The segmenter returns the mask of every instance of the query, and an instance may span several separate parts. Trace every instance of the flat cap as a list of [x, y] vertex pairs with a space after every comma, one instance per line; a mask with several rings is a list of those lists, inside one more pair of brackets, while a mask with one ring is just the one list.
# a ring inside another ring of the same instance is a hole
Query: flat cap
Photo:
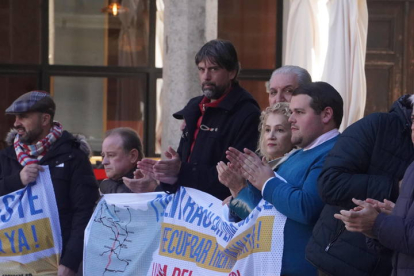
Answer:
[[49, 93], [42, 91], [32, 91], [24, 94], [18, 98], [6, 109], [5, 114], [14, 114], [30, 112], [40, 112], [49, 114], [54, 115], [55, 111], [55, 104]]

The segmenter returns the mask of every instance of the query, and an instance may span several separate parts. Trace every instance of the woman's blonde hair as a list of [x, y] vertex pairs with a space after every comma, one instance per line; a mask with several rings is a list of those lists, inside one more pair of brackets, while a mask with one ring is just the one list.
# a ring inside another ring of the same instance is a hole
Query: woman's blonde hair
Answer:
[[260, 136], [257, 147], [257, 152], [259, 152], [261, 156], [265, 157], [268, 162], [272, 159], [267, 153], [264, 147], [263, 146], [263, 142], [264, 138], [266, 121], [268, 116], [273, 113], [283, 115], [289, 118], [291, 114], [291, 112], [289, 109], [289, 103], [285, 102], [281, 102], [277, 103], [272, 106], [266, 108], [261, 114], [259, 128]]

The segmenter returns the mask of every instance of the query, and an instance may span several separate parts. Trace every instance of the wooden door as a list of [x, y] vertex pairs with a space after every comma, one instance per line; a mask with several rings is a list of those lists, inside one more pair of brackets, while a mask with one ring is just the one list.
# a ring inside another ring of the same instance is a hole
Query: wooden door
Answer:
[[414, 94], [414, 0], [367, 0], [369, 16], [366, 63], [365, 67], [367, 84], [367, 97], [365, 115], [375, 112], [384, 112], [388, 111], [394, 101], [404, 94]]

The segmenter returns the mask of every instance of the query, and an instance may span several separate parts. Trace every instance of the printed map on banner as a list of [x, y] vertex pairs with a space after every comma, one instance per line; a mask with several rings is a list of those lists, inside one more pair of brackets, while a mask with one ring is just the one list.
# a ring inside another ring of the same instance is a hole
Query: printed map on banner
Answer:
[[[144, 275], [139, 272], [143, 270], [147, 271], [150, 265], [152, 257], [152, 253], [157, 249], [159, 243], [160, 229], [160, 217], [156, 218], [154, 211], [160, 207], [151, 206], [151, 202], [155, 199], [153, 193], [149, 194], [109, 194], [104, 196], [108, 201], [119, 200], [119, 204], [109, 204], [102, 199], [97, 206], [85, 233], [85, 247], [84, 258], [88, 264], [84, 264], [84, 275]], [[135, 204], [144, 200], [146, 204]]]
[[283, 231], [286, 217], [281, 214], [270, 204], [263, 199], [247, 219], [238, 223], [230, 222], [224, 216], [221, 201], [201, 191], [182, 187], [174, 196], [161, 193], [131, 194], [107, 194], [100, 201], [85, 232], [84, 275], [112, 275], [181, 276], [212, 275], [251, 276], [280, 275], [283, 246]]
[[56, 202], [53, 188], [48, 167], [44, 167], [44, 172], [40, 172], [36, 182], [31, 183], [25, 188], [1, 197], [0, 200], [0, 275], [39, 275], [56, 275], [62, 246], [61, 240], [59, 220]]

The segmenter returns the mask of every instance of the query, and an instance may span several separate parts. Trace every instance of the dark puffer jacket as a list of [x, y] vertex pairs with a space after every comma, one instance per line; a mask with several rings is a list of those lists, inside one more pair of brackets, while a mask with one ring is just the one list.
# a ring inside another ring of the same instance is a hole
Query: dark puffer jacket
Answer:
[[401, 190], [399, 196], [392, 214], [388, 216], [384, 214], [380, 214], [377, 218], [373, 229], [374, 234], [382, 245], [394, 251], [393, 262], [393, 276], [405, 276], [414, 275], [414, 193], [414, 161], [409, 167], [405, 173]]
[[[83, 243], [84, 231], [93, 211], [96, 202], [99, 197], [98, 186], [86, 151], [89, 147], [84, 143], [69, 133], [64, 131], [62, 135], [51, 147], [44, 157], [40, 160], [40, 165], [48, 165], [49, 167], [54, 189], [57, 204], [62, 235], [62, 244], [63, 246], [60, 263], [76, 272], [83, 257]], [[10, 146], [0, 152], [0, 196], [16, 191], [24, 187], [20, 179], [20, 172], [23, 168], [17, 160], [14, 147]], [[13, 134], [8, 138], [14, 139]]]
[[[119, 193], [133, 193], [124, 183], [122, 178], [115, 180], [109, 178], [102, 180], [102, 181], [99, 186], [99, 189], [102, 194]], [[132, 170], [127, 173], [127, 174], [123, 176], [131, 179], [134, 178], [134, 172], [137, 168], [133, 168]], [[154, 191], [157, 192], [162, 192], [161, 186], [157, 185]], [[155, 183], [155, 180], [151, 180], [154, 181]]]
[[219, 161], [227, 162], [226, 155], [226, 151], [230, 146], [242, 151], [244, 148], [255, 149], [259, 135], [258, 127], [260, 119], [260, 110], [258, 104], [250, 94], [237, 84], [234, 84], [230, 92], [217, 107], [210, 107], [206, 108], [201, 124], [204, 126], [198, 133], [193, 149], [191, 149], [194, 139], [194, 134], [197, 128], [197, 122], [201, 115], [199, 104], [204, 96], [196, 97], [190, 100], [186, 106], [180, 111], [172, 115], [177, 119], [185, 119], [186, 125], [183, 131], [178, 150], [182, 163], [178, 177], [178, 182], [174, 185], [165, 184], [161, 183], [163, 189], [167, 192], [175, 192], [180, 185], [195, 188], [210, 194], [222, 200], [230, 195], [229, 189], [219, 182], [216, 166]]
[[383, 255], [372, 252], [367, 248], [365, 236], [360, 233], [355, 233], [346, 231], [342, 222], [334, 218], [334, 214], [343, 209], [353, 208], [352, 198], [362, 199], [373, 198], [381, 201], [385, 198], [395, 201], [398, 195], [399, 182], [408, 166], [414, 159], [414, 151], [411, 139], [411, 104], [408, 100], [409, 95], [405, 95], [395, 102], [389, 113], [378, 113], [372, 114], [360, 120], [347, 128], [341, 136], [332, 150], [327, 157], [318, 181], [320, 196], [326, 204], [313, 231], [313, 235], [307, 247], [306, 257], [313, 264], [325, 273], [337, 276], [389, 275], [391, 271], [390, 255]]
[[[102, 181], [99, 186], [100, 191], [102, 194], [119, 193], [132, 193], [132, 192], [124, 183], [122, 178], [117, 180], [112, 180], [114, 179], [107, 178]], [[128, 172], [125, 176], [125, 177], [133, 179], [132, 178], [134, 177], [133, 173], [135, 169], [134, 167], [134, 169]]]

